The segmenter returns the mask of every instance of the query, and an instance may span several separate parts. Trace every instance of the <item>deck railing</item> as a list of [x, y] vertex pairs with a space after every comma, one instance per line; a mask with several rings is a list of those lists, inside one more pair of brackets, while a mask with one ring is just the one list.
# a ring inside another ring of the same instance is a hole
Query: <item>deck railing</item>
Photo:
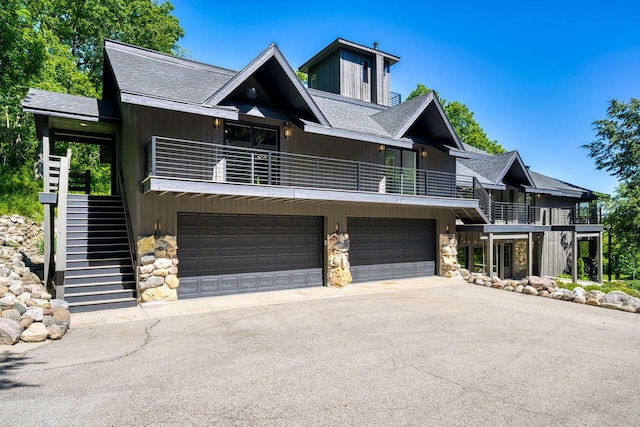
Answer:
[[192, 181], [294, 187], [348, 191], [401, 194], [405, 195], [456, 198], [465, 197], [458, 193], [455, 174], [443, 172], [390, 166], [361, 162], [223, 145], [158, 137], [153, 137], [147, 146], [146, 155], [146, 175], [150, 176]]
[[551, 208], [534, 207], [527, 204], [499, 202], [493, 201], [487, 191], [475, 177], [466, 176], [437, 171], [398, 167], [354, 161], [224, 145], [154, 136], [146, 146], [146, 176], [189, 181], [294, 187], [347, 191], [400, 194], [412, 196], [476, 199], [490, 223], [501, 224], [565, 225], [576, 224], [599, 224], [598, 212], [592, 208], [576, 207]]

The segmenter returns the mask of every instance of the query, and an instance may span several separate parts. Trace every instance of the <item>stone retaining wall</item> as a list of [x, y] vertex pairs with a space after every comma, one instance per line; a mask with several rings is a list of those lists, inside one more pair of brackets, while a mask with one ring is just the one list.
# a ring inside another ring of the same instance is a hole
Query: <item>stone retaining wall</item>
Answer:
[[175, 236], [166, 235], [162, 237], [150, 236], [139, 238], [137, 244], [137, 250], [139, 258], [138, 269], [139, 297], [139, 302], [162, 301], [174, 301], [178, 299], [177, 293], [177, 289], [180, 283], [178, 276], [178, 271], [177, 244]]
[[458, 262], [458, 253], [457, 249], [458, 243], [455, 234], [440, 234], [439, 240], [440, 254], [440, 275], [447, 278], [458, 277], [460, 276], [459, 269], [460, 271], [460, 266]]

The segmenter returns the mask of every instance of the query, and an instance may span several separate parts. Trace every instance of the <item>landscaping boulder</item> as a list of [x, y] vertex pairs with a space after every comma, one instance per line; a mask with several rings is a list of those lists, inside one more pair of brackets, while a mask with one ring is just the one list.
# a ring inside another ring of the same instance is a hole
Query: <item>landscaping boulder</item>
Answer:
[[48, 332], [45, 326], [40, 322], [34, 322], [25, 330], [21, 333], [20, 339], [25, 342], [41, 342], [47, 339]]
[[535, 288], [539, 292], [545, 290], [551, 292], [555, 291], [557, 288], [556, 282], [550, 279], [537, 276], [527, 276], [526, 279], [529, 285]]
[[539, 293], [536, 288], [530, 285], [528, 285], [524, 287], [523, 292], [525, 294], [537, 296]]
[[4, 318], [0, 318], [0, 344], [5, 345], [12, 345], [16, 343], [20, 338], [21, 334], [24, 329], [20, 322], [12, 319]]
[[53, 310], [53, 314], [52, 316], [55, 323], [61, 322], [65, 322], [68, 325], [70, 325], [70, 313], [68, 309], [61, 307], [56, 307], [51, 310]]
[[617, 304], [623, 306], [629, 306], [634, 308], [634, 311], [640, 307], [640, 299], [631, 296], [623, 292], [619, 291], [611, 291], [602, 297], [600, 301], [601, 305], [606, 304]]

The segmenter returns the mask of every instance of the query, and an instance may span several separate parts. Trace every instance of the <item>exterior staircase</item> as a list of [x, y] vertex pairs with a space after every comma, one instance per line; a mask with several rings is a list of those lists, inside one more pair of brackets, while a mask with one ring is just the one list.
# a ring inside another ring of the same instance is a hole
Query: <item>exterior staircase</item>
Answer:
[[123, 202], [121, 196], [93, 196], [69, 194], [68, 198], [67, 213], [67, 253], [66, 270], [64, 278], [64, 298], [69, 304], [71, 312], [101, 310], [136, 306], [136, 285], [129, 244]]

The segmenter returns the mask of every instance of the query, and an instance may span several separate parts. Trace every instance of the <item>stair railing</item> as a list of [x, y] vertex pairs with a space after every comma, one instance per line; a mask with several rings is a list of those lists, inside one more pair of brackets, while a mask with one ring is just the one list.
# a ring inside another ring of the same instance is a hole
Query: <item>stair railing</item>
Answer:
[[130, 211], [128, 205], [128, 201], [122, 168], [118, 168], [118, 177], [120, 190], [123, 203], [129, 248], [129, 251], [134, 272], [134, 277], [136, 289], [136, 299], [139, 300], [138, 271], [138, 264], [137, 249], [133, 235], [131, 218], [130, 217]]
[[64, 299], [64, 274], [66, 271], [67, 219], [68, 190], [69, 178], [69, 169], [71, 157], [71, 149], [68, 149], [66, 157], [60, 157], [60, 166], [59, 166], [57, 207], [58, 211], [57, 224], [57, 234], [55, 260], [56, 282], [56, 298]]

